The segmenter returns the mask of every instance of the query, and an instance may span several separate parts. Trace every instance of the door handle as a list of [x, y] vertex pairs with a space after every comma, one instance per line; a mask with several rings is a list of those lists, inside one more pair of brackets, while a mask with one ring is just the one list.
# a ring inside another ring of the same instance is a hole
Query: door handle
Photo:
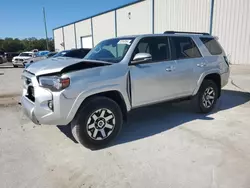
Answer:
[[206, 65], [206, 63], [198, 63], [197, 66], [200, 67], [205, 67]]
[[173, 66], [169, 66], [171, 67], [167, 67], [166, 70], [168, 72], [174, 71], [175, 69], [175, 67]]

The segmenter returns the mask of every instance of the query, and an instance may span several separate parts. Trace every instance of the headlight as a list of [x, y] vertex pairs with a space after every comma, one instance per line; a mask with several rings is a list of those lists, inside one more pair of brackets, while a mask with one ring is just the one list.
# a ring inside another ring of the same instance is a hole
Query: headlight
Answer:
[[66, 88], [70, 85], [70, 78], [66, 77], [67, 78], [63, 78], [59, 76], [41, 76], [43, 77], [39, 77], [39, 85], [42, 87], [50, 89], [52, 91], [59, 91]]

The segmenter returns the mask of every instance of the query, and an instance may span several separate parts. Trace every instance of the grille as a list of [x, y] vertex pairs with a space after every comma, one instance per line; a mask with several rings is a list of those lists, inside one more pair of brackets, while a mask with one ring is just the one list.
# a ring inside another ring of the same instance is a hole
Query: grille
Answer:
[[31, 83], [31, 79], [27, 78], [25, 80], [26, 85], [32, 84]]
[[34, 88], [33, 86], [28, 86], [27, 92], [27, 96], [26, 94], [27, 98], [28, 98], [32, 101], [35, 102]]

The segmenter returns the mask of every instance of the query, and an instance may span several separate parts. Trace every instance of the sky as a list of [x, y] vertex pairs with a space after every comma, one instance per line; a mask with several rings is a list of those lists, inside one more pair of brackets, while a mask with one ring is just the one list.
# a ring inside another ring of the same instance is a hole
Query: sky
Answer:
[[0, 15], [0, 38], [10, 37], [17, 38], [28, 38], [30, 37], [45, 38], [45, 32], [43, 18], [42, 8], [45, 7], [46, 13], [47, 26], [48, 34], [48, 38], [53, 36], [52, 30], [57, 27], [83, 18], [88, 17], [113, 8], [136, 1], [137, 0], [1, 0], [0, 7], [1, 8]]

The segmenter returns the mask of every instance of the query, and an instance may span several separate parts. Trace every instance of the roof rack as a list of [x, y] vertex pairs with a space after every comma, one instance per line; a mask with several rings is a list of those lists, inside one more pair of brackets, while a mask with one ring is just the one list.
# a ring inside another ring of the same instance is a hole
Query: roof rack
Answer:
[[209, 33], [201, 32], [191, 32], [177, 31], [165, 31], [164, 34], [180, 34], [178, 33], [183, 34], [181, 33], [186, 34], [194, 34], [207, 35], [211, 35]]

